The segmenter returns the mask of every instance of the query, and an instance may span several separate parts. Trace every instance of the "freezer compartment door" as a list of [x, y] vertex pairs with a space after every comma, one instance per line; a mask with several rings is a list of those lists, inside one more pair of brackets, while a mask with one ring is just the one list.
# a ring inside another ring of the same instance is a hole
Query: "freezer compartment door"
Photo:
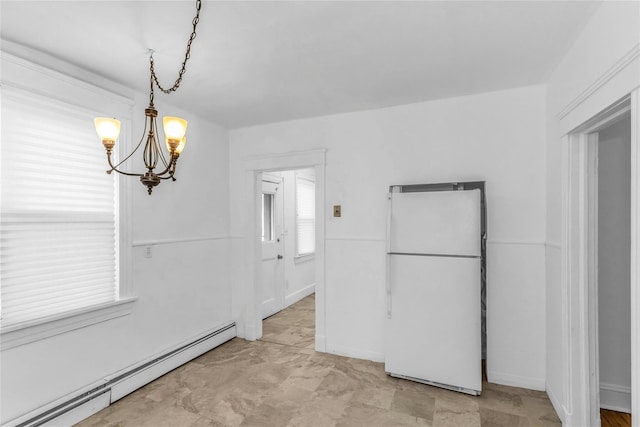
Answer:
[[480, 259], [397, 255], [389, 255], [390, 315], [386, 322], [385, 341], [385, 370], [390, 374], [449, 386], [454, 389], [466, 389], [480, 392], [482, 384], [481, 371], [481, 316], [480, 293]]
[[469, 190], [398, 193], [390, 193], [388, 249], [389, 253], [430, 254], [468, 256], [481, 256], [481, 193], [479, 189]]

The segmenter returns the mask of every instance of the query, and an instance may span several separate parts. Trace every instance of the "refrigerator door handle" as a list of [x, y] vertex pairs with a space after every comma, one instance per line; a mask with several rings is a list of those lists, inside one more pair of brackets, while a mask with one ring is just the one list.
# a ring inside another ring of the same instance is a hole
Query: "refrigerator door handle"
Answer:
[[390, 270], [390, 259], [391, 255], [387, 254], [386, 259], [386, 298], [387, 318], [390, 319], [392, 318], [392, 295], [391, 291]]
[[386, 283], [385, 281], [386, 294], [387, 318], [391, 320], [392, 314], [391, 285], [390, 280], [390, 269], [391, 235], [392, 200], [392, 194], [391, 192], [387, 194], [388, 201], [387, 205], [388, 209], [387, 214], [386, 247], [387, 251], [386, 262]]

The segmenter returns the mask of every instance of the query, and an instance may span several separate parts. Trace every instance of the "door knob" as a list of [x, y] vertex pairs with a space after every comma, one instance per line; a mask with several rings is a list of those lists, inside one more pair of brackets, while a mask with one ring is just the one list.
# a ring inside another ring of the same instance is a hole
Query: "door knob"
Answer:
[[283, 259], [283, 256], [279, 254], [277, 255], [277, 259]]

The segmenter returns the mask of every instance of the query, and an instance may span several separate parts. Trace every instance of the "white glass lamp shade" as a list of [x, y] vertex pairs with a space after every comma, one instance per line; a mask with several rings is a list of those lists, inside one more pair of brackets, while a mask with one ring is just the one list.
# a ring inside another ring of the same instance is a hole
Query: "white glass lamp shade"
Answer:
[[118, 137], [120, 132], [121, 122], [114, 118], [100, 117], [96, 117], [94, 120], [96, 131], [101, 140], [105, 142], [115, 143]]
[[[176, 154], [180, 154], [183, 150], [186, 143], [186, 137], [187, 136], [183, 137], [179, 144], [176, 146], [175, 151]], [[170, 142], [168, 138], [165, 138], [166, 142], [166, 146], [168, 151], [171, 152], [171, 146]]]
[[167, 116], [163, 118], [163, 126], [165, 138], [170, 141], [181, 141], [185, 137], [187, 126], [187, 121], [177, 117], [173, 117]]

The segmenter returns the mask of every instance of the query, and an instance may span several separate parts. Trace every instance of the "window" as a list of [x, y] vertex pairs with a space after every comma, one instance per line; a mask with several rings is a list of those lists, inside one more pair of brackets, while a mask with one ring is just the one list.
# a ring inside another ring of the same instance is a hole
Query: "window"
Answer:
[[296, 172], [296, 255], [301, 256], [315, 253], [315, 185], [314, 178], [307, 174], [300, 172]]
[[274, 240], [274, 194], [266, 193], [262, 193], [262, 242], [269, 242]]
[[116, 179], [105, 174], [106, 166], [104, 151], [95, 134], [93, 123], [94, 112], [26, 91], [6, 87], [2, 87], [2, 120], [0, 156], [1, 163], [0, 238], [0, 311], [3, 327], [50, 317], [118, 300], [118, 220]]

